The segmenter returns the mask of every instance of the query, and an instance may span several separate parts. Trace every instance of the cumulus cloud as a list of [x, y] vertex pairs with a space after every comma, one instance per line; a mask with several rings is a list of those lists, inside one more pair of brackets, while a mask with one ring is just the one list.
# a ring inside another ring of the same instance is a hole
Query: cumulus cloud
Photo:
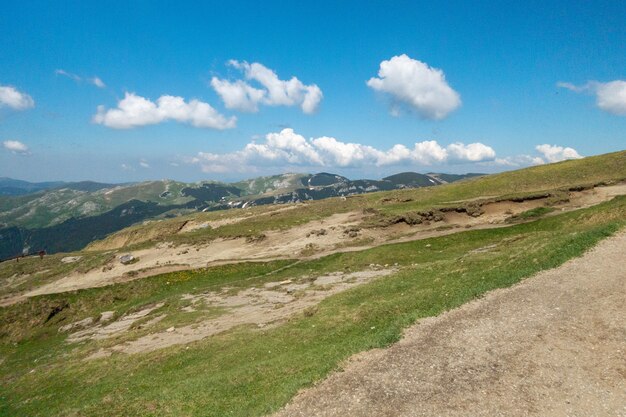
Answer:
[[211, 81], [211, 85], [223, 101], [226, 108], [246, 112], [257, 112], [260, 103], [267, 93], [263, 90], [255, 88], [240, 79], [233, 82], [227, 80], [223, 80], [213, 77]]
[[534, 165], [542, 165], [547, 162], [540, 157], [523, 154], [521, 155], [512, 156], [501, 158], [495, 158], [493, 162], [496, 165], [510, 167], [518, 167]]
[[230, 60], [229, 65], [243, 72], [245, 79], [259, 84], [263, 88], [257, 88], [242, 80], [230, 81], [213, 77], [211, 81], [211, 86], [222, 99], [227, 108], [247, 112], [257, 112], [260, 104], [272, 106], [299, 106], [303, 112], [309, 114], [315, 112], [323, 97], [322, 91], [316, 84], [306, 85], [294, 76], [288, 80], [281, 80], [274, 71], [259, 63], [249, 63], [244, 61]]
[[453, 89], [449, 85], [442, 70], [434, 68], [423, 62], [411, 58], [404, 54], [381, 62], [377, 77], [373, 77], [367, 81], [367, 85], [374, 90], [391, 95], [392, 102], [392, 114], [397, 115], [401, 106], [405, 106], [415, 111], [424, 119], [442, 120], [461, 105], [460, 95]]
[[487, 160], [491, 160], [495, 158], [495, 151], [491, 148], [481, 143], [474, 143], [467, 145], [460, 143], [455, 143], [448, 146], [449, 159], [459, 161], [477, 162]]
[[25, 93], [19, 91], [15, 88], [11, 86], [6, 86], [0, 85], [0, 108], [5, 106], [17, 110], [25, 110], [34, 107], [35, 103], [31, 96]]
[[570, 147], [563, 147], [555, 145], [543, 144], [539, 145], [534, 148], [541, 154], [546, 161], [550, 163], [557, 162], [570, 159], [579, 159], [583, 157], [574, 149]]
[[372, 166], [385, 166], [415, 163], [426, 165], [437, 163], [476, 162], [495, 159], [495, 153], [492, 148], [480, 143], [468, 144], [456, 143], [443, 147], [435, 141], [416, 142], [411, 148], [401, 144], [397, 144], [387, 150], [381, 150], [368, 145], [356, 143], [343, 142], [335, 138], [326, 136], [307, 139], [288, 128], [275, 133], [266, 134], [262, 143], [250, 142], [242, 149], [231, 153], [221, 154], [202, 152], [188, 162], [200, 165], [204, 172], [213, 172], [252, 171], [261, 166], [281, 166], [330, 167], [337, 168]]
[[558, 87], [567, 89], [577, 93], [590, 93], [595, 95], [597, 107], [604, 111], [615, 115], [626, 116], [626, 81], [622, 80], [617, 80], [604, 83], [596, 81], [590, 81], [583, 85], [577, 86], [571, 83], [563, 82], [556, 83]]
[[66, 71], [62, 69], [58, 69], [54, 71], [56, 75], [60, 75], [71, 79], [78, 83], [80, 83], [84, 81], [95, 86], [99, 88], [105, 88], [106, 86], [102, 79], [97, 76], [91, 77], [92, 78], [87, 77], [85, 78], [73, 73]]
[[142, 159], [139, 161], [139, 165], [143, 168], [150, 168], [150, 166], [148, 162], [144, 159]]
[[16, 140], [7, 140], [2, 143], [4, 148], [9, 151], [15, 154], [24, 155], [29, 155], [30, 153], [28, 146], [21, 142]]
[[501, 166], [514, 167], [521, 167], [535, 165], [540, 165], [548, 163], [558, 162], [570, 159], [578, 159], [582, 157], [576, 150], [570, 147], [563, 147], [555, 145], [543, 144], [535, 146], [535, 150], [542, 156], [534, 156], [525, 154], [494, 159], [493, 164]]
[[103, 106], [98, 106], [97, 112], [93, 117], [94, 123], [117, 129], [126, 129], [155, 124], [171, 120], [201, 128], [210, 128], [222, 130], [236, 127], [236, 120], [234, 116], [228, 118], [224, 116], [207, 103], [195, 99], [187, 102], [181, 97], [166, 95], [159, 97], [155, 102], [132, 93], [126, 93], [124, 98], [118, 102], [117, 108], [107, 109]]

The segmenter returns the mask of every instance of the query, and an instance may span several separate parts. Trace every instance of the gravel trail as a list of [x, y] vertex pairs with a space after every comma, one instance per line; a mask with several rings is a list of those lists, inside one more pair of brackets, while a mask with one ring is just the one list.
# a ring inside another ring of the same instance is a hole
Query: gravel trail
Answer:
[[277, 416], [579, 416], [626, 416], [626, 231], [603, 241], [590, 252], [555, 269], [542, 272], [510, 288], [493, 291], [484, 297], [437, 317], [422, 320], [407, 330], [402, 340], [391, 347], [362, 353], [350, 359], [343, 368], [315, 386], [300, 393]]

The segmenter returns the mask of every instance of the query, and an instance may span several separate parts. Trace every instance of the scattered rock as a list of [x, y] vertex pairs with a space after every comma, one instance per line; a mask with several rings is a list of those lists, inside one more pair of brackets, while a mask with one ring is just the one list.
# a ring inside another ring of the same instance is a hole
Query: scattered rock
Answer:
[[61, 259], [61, 262], [64, 263], [72, 263], [77, 261], [81, 259], [83, 257], [81, 256], [69, 256]]
[[246, 243], [256, 243], [264, 241], [267, 237], [265, 234], [262, 233], [260, 234], [248, 236], [246, 238]]
[[104, 311], [106, 312], [102, 312], [100, 317], [99, 321], [102, 322], [108, 321], [112, 319], [115, 313], [114, 311]]
[[272, 288], [277, 287], [282, 285], [291, 284], [292, 282], [293, 281], [289, 279], [287, 280], [286, 280], [278, 282], [269, 282], [265, 284], [264, 285], [265, 288]]
[[361, 230], [361, 228], [360, 227], [356, 227], [352, 226], [354, 227], [349, 227], [344, 230], [343, 233], [349, 237], [352, 238], [358, 237], [359, 233]]
[[307, 238], [311, 236], [322, 236], [327, 234], [327, 230], [323, 228], [322, 228], [318, 230], [313, 230], [306, 234], [306, 236]]
[[132, 254], [124, 254], [126, 255], [122, 255], [119, 257], [119, 261], [123, 264], [126, 265], [134, 263], [138, 261], [137, 257], [136, 259]]
[[84, 319], [73, 323], [72, 323], [62, 326], [59, 328], [59, 332], [64, 332], [78, 328], [82, 328], [91, 325], [94, 321], [92, 317], [88, 317]]
[[173, 327], [169, 327], [167, 330], [166, 328], [166, 332], [170, 333], [175, 331], [175, 327], [171, 326]]

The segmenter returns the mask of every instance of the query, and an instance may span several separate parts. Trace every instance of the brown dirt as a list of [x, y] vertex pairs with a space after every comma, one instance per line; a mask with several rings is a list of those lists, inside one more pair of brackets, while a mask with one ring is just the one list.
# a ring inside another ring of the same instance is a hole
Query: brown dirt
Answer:
[[[248, 288], [231, 295], [228, 288], [220, 292], [210, 292], [194, 295], [183, 295], [182, 299], [191, 301], [191, 305], [183, 307], [183, 311], [196, 311], [208, 307], [217, 307], [225, 309], [224, 313], [216, 317], [196, 323], [149, 334], [113, 347], [99, 350], [86, 359], [95, 359], [108, 356], [115, 352], [132, 354], [152, 351], [175, 345], [187, 344], [228, 330], [241, 325], [252, 325], [262, 328], [276, 325], [296, 314], [301, 313], [330, 296], [394, 272], [394, 269], [374, 269], [349, 273], [338, 272], [310, 279], [290, 280], [268, 283], [262, 288]], [[95, 326], [70, 335], [67, 342], [78, 342], [87, 338], [96, 339], [107, 338], [127, 329], [135, 322], [160, 306], [156, 306], [121, 318], [105, 327]], [[145, 328], [151, 324], [146, 322]]]
[[[315, 258], [338, 252], [361, 250], [385, 243], [410, 241], [448, 235], [470, 228], [481, 229], [510, 226], [504, 221], [511, 216], [546, 204], [545, 198], [521, 202], [507, 201], [485, 204], [481, 216], [473, 217], [464, 213], [446, 212], [443, 221], [412, 226], [402, 223], [383, 228], [361, 229], [352, 237], [343, 232], [351, 227], [359, 225], [366, 216], [360, 212], [353, 212], [336, 214], [322, 220], [317, 220], [286, 230], [265, 232], [266, 238], [261, 241], [250, 243], [243, 239], [218, 239], [208, 244], [193, 246], [184, 245], [175, 247], [171, 244], [163, 243], [151, 248], [132, 252], [138, 262], [124, 266], [116, 260], [110, 263], [104, 270], [96, 269], [83, 273], [73, 273], [25, 293], [0, 297], [0, 306], [10, 305], [32, 296], [70, 291], [108, 285], [179, 270], [199, 268], [227, 263], [250, 261], [263, 261], [292, 258]], [[586, 207], [606, 201], [617, 195], [626, 194], [626, 183], [569, 193], [570, 201], [555, 206], [557, 213]], [[296, 205], [279, 208], [264, 215], [294, 208]], [[223, 220], [229, 223], [240, 221], [240, 216]], [[312, 233], [324, 228], [325, 234]], [[243, 219], [249, 215], [242, 212]]]
[[314, 387], [298, 394], [289, 405], [274, 416], [608, 416], [626, 416], [626, 273], [626, 231], [602, 242], [582, 257], [570, 261], [558, 268], [540, 273], [511, 288], [493, 291], [482, 298], [437, 317], [422, 320], [407, 330], [402, 340], [389, 348], [370, 351], [357, 355], [345, 363], [342, 371], [335, 373]]
[[[88, 339], [97, 340], [106, 339], [112, 336], [126, 331], [137, 321], [147, 316], [155, 310], [163, 307], [164, 303], [158, 303], [136, 312], [124, 315], [110, 324], [104, 325], [104, 321], [94, 326], [88, 327], [84, 325], [80, 327], [87, 327], [71, 334], [70, 334], [67, 340], [70, 343], [83, 341]], [[64, 326], [69, 330], [75, 328], [77, 324], [85, 323], [85, 319], [83, 321]], [[63, 326], [59, 331], [63, 331]], [[91, 324], [91, 322], [87, 322], [87, 324]]]

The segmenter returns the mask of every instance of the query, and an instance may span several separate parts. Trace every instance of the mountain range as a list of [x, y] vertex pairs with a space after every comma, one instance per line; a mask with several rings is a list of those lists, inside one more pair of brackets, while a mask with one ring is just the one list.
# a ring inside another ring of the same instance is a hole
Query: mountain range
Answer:
[[257, 178], [231, 183], [208, 181], [189, 183], [167, 180], [120, 184], [107, 184], [88, 181], [76, 182], [47, 182], [35, 183], [7, 178], [0, 178], [0, 259], [16, 256], [25, 252], [45, 250], [49, 253], [77, 250], [95, 240], [138, 222], [156, 218], [171, 217], [195, 211], [209, 211], [242, 208], [258, 205], [296, 203], [303, 201], [398, 189], [434, 186], [482, 175], [474, 173], [459, 175], [436, 173], [423, 174], [412, 172], [404, 172], [376, 180], [361, 179], [353, 180], [332, 173], [300, 174], [291, 173]]

